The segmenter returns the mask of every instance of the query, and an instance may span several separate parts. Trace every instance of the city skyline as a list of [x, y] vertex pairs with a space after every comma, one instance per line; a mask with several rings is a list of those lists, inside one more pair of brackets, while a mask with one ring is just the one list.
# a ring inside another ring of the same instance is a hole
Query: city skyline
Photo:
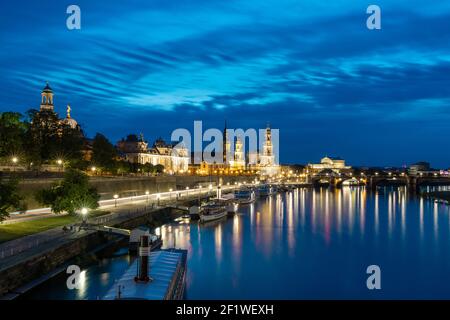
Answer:
[[150, 4], [137, 1], [130, 4], [107, 4], [101, 1], [94, 3], [79, 0], [82, 16], [81, 30], [68, 30], [65, 25], [66, 5], [45, 1], [39, 4], [32, 3], [23, 8], [4, 3], [0, 5], [11, 13], [3, 19], [1, 41], [4, 48], [0, 65], [1, 75], [0, 111], [17, 111], [22, 113], [31, 108], [39, 109], [39, 93], [48, 80], [55, 92], [55, 109], [60, 115], [64, 115], [67, 103], [72, 106], [72, 114], [90, 138], [97, 132], [103, 133], [114, 143], [129, 133], [143, 133], [151, 141], [162, 135], [166, 140], [175, 128], [193, 128], [193, 120], [202, 120], [206, 127], [222, 128], [225, 119], [232, 128], [263, 128], [267, 121], [280, 130], [280, 163], [312, 163], [326, 155], [343, 157], [353, 165], [401, 166], [424, 160], [430, 162], [433, 167], [449, 168], [450, 156], [443, 153], [448, 128], [450, 92], [447, 84], [450, 58], [448, 51], [450, 33], [448, 23], [450, 4], [429, 4], [416, 9], [420, 1], [399, 1], [394, 5], [384, 1], [376, 1], [383, 11], [382, 30], [370, 32], [365, 26], [367, 4], [339, 1], [330, 5], [309, 3], [303, 8], [301, 3], [289, 1], [273, 3], [183, 3], [182, 10], [173, 3], [154, 1]]

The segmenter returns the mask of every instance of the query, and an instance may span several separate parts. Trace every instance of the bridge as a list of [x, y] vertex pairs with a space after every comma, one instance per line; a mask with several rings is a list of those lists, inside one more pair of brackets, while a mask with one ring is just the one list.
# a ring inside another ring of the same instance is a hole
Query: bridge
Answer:
[[410, 175], [406, 173], [379, 172], [371, 173], [360, 173], [358, 176], [351, 173], [337, 173], [332, 170], [323, 170], [322, 172], [310, 175], [307, 179], [315, 186], [328, 186], [339, 187], [347, 182], [351, 182], [351, 184], [363, 185], [369, 188], [375, 188], [378, 186], [406, 186], [412, 190], [417, 190], [423, 186], [431, 186], [450, 185], [450, 176], [437, 174], [429, 175]]

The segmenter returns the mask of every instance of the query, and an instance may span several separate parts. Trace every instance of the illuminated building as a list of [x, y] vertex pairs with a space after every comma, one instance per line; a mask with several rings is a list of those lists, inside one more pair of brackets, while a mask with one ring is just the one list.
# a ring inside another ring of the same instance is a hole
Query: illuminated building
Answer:
[[318, 164], [308, 164], [307, 169], [308, 173], [316, 174], [321, 172], [325, 170], [329, 171], [330, 170], [335, 173], [339, 173], [349, 171], [351, 170], [351, 166], [347, 166], [345, 163], [345, 160], [336, 157], [332, 157], [324, 156], [326, 157], [322, 158], [320, 163]]
[[144, 164], [149, 163], [153, 165], [163, 165], [166, 173], [182, 173], [187, 172], [189, 163], [189, 158], [187, 149], [183, 146], [175, 146], [167, 143], [161, 138], [157, 139], [154, 144], [150, 149], [147, 142], [144, 139], [142, 134], [138, 137], [132, 134], [125, 139], [123, 139], [117, 143], [118, 150], [122, 153], [125, 160], [134, 163]]

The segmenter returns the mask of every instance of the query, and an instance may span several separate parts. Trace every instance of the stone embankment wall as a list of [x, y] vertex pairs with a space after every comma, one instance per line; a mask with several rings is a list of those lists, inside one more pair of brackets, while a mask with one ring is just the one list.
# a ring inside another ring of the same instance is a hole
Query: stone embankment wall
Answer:
[[[105, 233], [93, 231], [85, 236], [64, 244], [54, 249], [43, 252], [30, 257], [8, 268], [0, 270], [0, 297], [9, 292], [16, 292], [17, 288], [33, 281], [49, 273], [68, 262], [78, 259], [84, 260], [86, 254], [98, 247], [114, 240], [117, 236], [112, 235]], [[128, 220], [114, 226], [131, 229], [144, 224], [155, 227], [168, 222], [179, 216], [182, 212], [169, 208], [162, 209], [146, 213], [141, 216]]]

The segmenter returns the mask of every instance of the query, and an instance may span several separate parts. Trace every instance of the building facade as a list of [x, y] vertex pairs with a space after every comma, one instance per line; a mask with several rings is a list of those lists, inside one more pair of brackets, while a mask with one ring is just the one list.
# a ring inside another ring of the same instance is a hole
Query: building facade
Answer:
[[144, 164], [149, 163], [155, 166], [160, 165], [164, 166], [165, 173], [173, 174], [176, 173], [186, 173], [188, 169], [189, 159], [188, 150], [184, 147], [167, 144], [162, 138], [157, 139], [151, 148], [148, 147], [148, 142], [145, 141], [142, 133], [139, 137], [136, 135], [130, 135], [125, 139], [123, 139], [117, 143], [117, 148], [122, 154], [124, 159], [132, 163]]
[[322, 158], [320, 163], [316, 164], [308, 164], [307, 167], [307, 172], [311, 174], [318, 174], [324, 170], [329, 172], [340, 173], [344, 173], [350, 171], [351, 171], [351, 166], [347, 166], [344, 159], [336, 157], [332, 157], [324, 156], [326, 157]]

